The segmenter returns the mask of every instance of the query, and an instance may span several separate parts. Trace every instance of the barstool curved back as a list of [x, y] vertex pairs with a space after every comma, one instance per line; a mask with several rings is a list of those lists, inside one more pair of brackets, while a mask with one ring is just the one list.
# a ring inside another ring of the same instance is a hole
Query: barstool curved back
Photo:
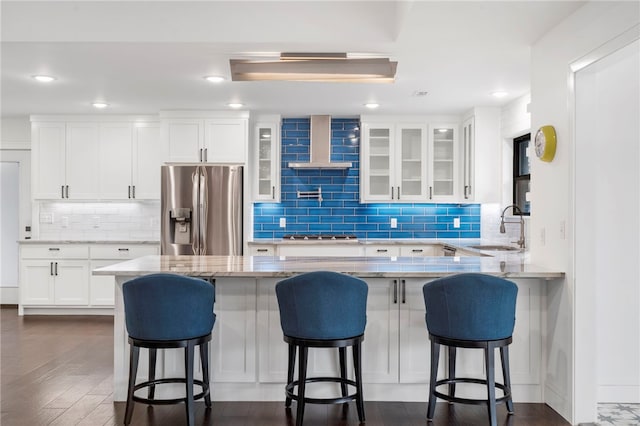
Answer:
[[[280, 319], [285, 341], [289, 346], [288, 371], [285, 406], [289, 407], [293, 399], [297, 401], [296, 425], [302, 425], [305, 403], [342, 404], [355, 400], [360, 422], [365, 421], [361, 374], [361, 346], [366, 325], [366, 309], [368, 290], [367, 284], [361, 279], [347, 275], [328, 271], [317, 271], [299, 275], [279, 282], [276, 286], [276, 292], [280, 313]], [[339, 348], [340, 377], [306, 377], [308, 348]], [[341, 396], [336, 398], [310, 398], [305, 396], [306, 384], [315, 382], [332, 382], [340, 384]], [[352, 347], [355, 380], [348, 380], [346, 369], [346, 347]], [[293, 380], [296, 353], [299, 347], [298, 380]], [[355, 386], [355, 393], [348, 395], [347, 386]], [[297, 387], [297, 394], [293, 391]]]
[[[496, 426], [496, 403], [506, 402], [508, 412], [513, 414], [513, 405], [511, 393], [508, 346], [511, 342], [515, 324], [516, 302], [518, 289], [516, 284], [503, 278], [475, 273], [465, 273], [435, 280], [422, 286], [426, 312], [425, 317], [431, 343], [431, 361], [429, 399], [427, 414], [427, 419], [432, 421], [435, 410], [435, 404], [437, 397], [450, 402], [487, 405], [490, 425]], [[484, 348], [485, 360], [486, 380], [455, 376], [456, 352], [457, 347], [466, 348]], [[486, 384], [488, 396], [486, 400], [454, 397], [456, 383]], [[443, 380], [437, 380], [440, 344], [447, 346], [449, 359], [448, 378]], [[500, 348], [504, 383], [495, 383], [494, 348]], [[435, 388], [445, 384], [449, 385], [448, 395], [438, 392]], [[504, 396], [496, 399], [495, 390], [496, 386], [504, 392]]]
[[307, 339], [335, 339], [350, 338], [364, 333], [366, 324], [366, 305], [368, 286], [364, 281], [352, 276], [328, 271], [317, 271], [296, 276], [279, 282], [276, 286], [276, 291], [280, 312], [280, 322], [285, 336]]
[[[162, 273], [138, 277], [124, 283], [122, 287], [125, 312], [125, 320], [130, 346], [130, 363], [128, 391], [124, 425], [130, 424], [133, 413], [134, 401], [150, 404], [168, 404], [186, 402], [187, 425], [194, 426], [194, 401], [204, 397], [207, 408], [211, 406], [208, 363], [209, 353], [208, 346], [216, 317], [213, 311], [215, 299], [215, 288], [212, 283], [198, 278]], [[185, 378], [155, 378], [157, 349], [170, 349], [172, 348], [184, 348], [185, 364]], [[166, 383], [185, 383], [185, 398], [155, 399], [155, 385]], [[136, 384], [136, 379], [140, 347], [147, 348], [149, 353], [149, 368], [148, 381]], [[202, 380], [194, 380], [194, 347], [199, 345], [203, 376]], [[148, 399], [135, 395], [135, 391], [142, 388], [148, 388]], [[202, 392], [194, 396], [194, 384], [202, 387]]]

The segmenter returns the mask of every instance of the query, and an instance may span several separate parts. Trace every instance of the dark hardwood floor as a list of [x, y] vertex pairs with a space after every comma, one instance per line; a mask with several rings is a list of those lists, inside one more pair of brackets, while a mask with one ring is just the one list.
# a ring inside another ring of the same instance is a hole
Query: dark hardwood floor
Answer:
[[[73, 425], [94, 426], [123, 424], [124, 403], [112, 403], [113, 344], [112, 339], [113, 317], [73, 316], [36, 316], [18, 317], [16, 307], [3, 307], [0, 311], [1, 330], [0, 341], [0, 424], [4, 426]], [[285, 410], [283, 402], [214, 402], [211, 410], [205, 410], [203, 403], [196, 403], [196, 425], [238, 426], [242, 425], [283, 426], [295, 424], [295, 402], [293, 414]], [[367, 426], [381, 426], [426, 425], [426, 404], [397, 402], [365, 402]], [[516, 415], [507, 416], [503, 405], [498, 407], [499, 425], [538, 426], [569, 425], [566, 421], [544, 404], [515, 404]], [[438, 402], [433, 426], [487, 425], [485, 409], [478, 406], [452, 405]], [[305, 413], [305, 425], [341, 426], [358, 424], [355, 405], [346, 406], [309, 405]], [[148, 407], [137, 403], [133, 419], [133, 425], [181, 425], [185, 423], [184, 405]]]

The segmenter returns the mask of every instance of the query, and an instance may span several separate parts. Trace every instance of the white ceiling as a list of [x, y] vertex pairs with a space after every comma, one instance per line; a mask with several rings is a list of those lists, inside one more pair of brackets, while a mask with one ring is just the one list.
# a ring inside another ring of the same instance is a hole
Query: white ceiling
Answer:
[[[376, 114], [460, 114], [474, 106], [503, 105], [529, 91], [530, 47], [548, 31], [585, 3], [581, 1], [321, 1], [105, 1], [101, 2], [85, 1], [1, 1], [1, 116], [9, 117], [33, 114], [76, 114], [97, 113], [90, 103], [100, 100], [111, 104], [102, 114], [154, 114], [161, 110], [191, 109], [224, 110], [228, 102], [242, 102], [251, 112], [280, 113], [287, 116], [316, 114], [355, 115], [369, 112], [362, 104], [375, 101], [381, 104]], [[204, 75], [219, 74], [230, 78], [229, 59], [257, 57], [280, 52], [342, 52], [376, 54], [398, 61], [396, 83], [226, 82], [216, 85], [203, 80]], [[44, 85], [29, 77], [36, 74], [56, 75], [57, 81]], [[497, 90], [509, 91], [507, 98], [495, 99], [489, 94]], [[415, 91], [428, 91], [427, 97], [412, 96]]]

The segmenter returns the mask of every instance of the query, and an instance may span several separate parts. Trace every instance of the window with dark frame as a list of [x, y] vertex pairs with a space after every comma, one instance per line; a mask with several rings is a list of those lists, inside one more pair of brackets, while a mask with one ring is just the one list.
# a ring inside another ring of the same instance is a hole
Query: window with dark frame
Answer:
[[530, 216], [530, 203], [526, 196], [530, 190], [530, 160], [527, 154], [531, 138], [531, 133], [520, 136], [514, 139], [513, 162], [513, 204], [517, 205], [522, 211], [524, 215]]

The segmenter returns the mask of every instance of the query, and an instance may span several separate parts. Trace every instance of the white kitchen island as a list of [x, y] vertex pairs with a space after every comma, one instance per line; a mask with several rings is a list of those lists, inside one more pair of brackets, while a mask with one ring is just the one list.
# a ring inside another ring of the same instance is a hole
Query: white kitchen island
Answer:
[[[283, 399], [286, 377], [287, 347], [283, 340], [274, 285], [283, 278], [305, 272], [319, 270], [330, 270], [358, 276], [368, 282], [367, 323], [363, 348], [363, 367], [364, 393], [366, 400], [405, 401], [426, 401], [429, 375], [429, 342], [426, 328], [422, 286], [432, 279], [461, 272], [479, 272], [503, 277], [514, 281], [519, 288], [514, 336], [510, 351], [513, 394], [515, 402], [545, 402], [543, 394], [546, 362], [547, 317], [546, 286], [561, 285], [564, 272], [545, 270], [525, 262], [519, 255], [506, 255], [497, 257], [315, 257], [223, 256], [148, 256], [93, 270], [94, 275], [115, 275], [117, 280], [114, 331], [114, 401], [125, 401], [129, 358], [121, 285], [133, 277], [160, 272], [173, 273], [214, 279], [216, 287], [215, 311], [217, 315], [212, 344], [210, 365], [214, 400], [266, 401]], [[310, 375], [327, 375], [337, 371], [337, 354], [328, 350], [310, 351]], [[183, 353], [178, 350], [165, 350], [158, 358], [158, 376], [166, 377], [183, 374]], [[470, 376], [480, 376], [483, 371], [482, 351], [460, 350], [456, 370]], [[141, 379], [146, 376], [146, 355], [142, 354], [138, 374]], [[501, 381], [498, 364], [496, 380]]]

